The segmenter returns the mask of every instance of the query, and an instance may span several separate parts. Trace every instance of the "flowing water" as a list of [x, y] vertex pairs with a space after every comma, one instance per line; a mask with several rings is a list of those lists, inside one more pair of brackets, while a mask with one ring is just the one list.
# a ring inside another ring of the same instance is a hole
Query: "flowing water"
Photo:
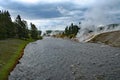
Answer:
[[9, 79], [10, 80], [120, 80], [120, 48], [116, 48], [101, 44], [85, 43], [79, 43], [67, 40], [58, 39], [50, 38], [44, 38], [46, 39], [36, 41], [29, 44], [25, 48], [23, 57], [20, 59], [19, 63], [10, 74]]

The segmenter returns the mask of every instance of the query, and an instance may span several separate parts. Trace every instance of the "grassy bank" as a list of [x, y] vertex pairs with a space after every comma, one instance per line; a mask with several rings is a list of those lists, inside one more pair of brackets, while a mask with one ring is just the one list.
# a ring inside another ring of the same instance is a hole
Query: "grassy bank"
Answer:
[[26, 44], [27, 44], [33, 40], [31, 40], [27, 41], [18, 39], [8, 39], [6, 40], [0, 40], [0, 80], [7, 80], [8, 78], [8, 76], [10, 72], [14, 67], [17, 62], [18, 62], [19, 58], [21, 58], [22, 54], [23, 54], [23, 50]]

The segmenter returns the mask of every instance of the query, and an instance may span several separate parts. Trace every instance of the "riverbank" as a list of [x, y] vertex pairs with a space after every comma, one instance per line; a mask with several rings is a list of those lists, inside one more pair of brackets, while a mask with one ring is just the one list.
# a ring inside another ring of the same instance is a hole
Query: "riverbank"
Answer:
[[116, 31], [114, 31], [102, 33], [94, 36], [93, 38], [88, 41], [88, 42], [97, 43], [102, 43], [112, 46], [116, 47], [120, 47], [120, 30]]
[[14, 39], [8, 39], [6, 40], [0, 40], [0, 80], [7, 80], [8, 78], [8, 76], [13, 69], [16, 65], [17, 64], [19, 59], [22, 57], [25, 46], [30, 42], [34, 40], [28, 40], [24, 41], [26, 40]]

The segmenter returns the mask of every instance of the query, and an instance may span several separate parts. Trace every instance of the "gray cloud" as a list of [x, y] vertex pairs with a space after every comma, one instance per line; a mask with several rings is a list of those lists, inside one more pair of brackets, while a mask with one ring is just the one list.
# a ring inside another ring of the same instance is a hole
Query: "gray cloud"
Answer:
[[115, 23], [119, 23], [120, 21], [120, 1], [118, 0], [108, 0], [110, 1], [102, 0], [73, 0], [75, 1], [67, 0], [47, 0], [34, 0], [36, 1], [30, 0], [20, 0], [22, 1], [14, 0], [0, 0], [0, 9], [4, 9], [9, 10], [11, 14], [13, 17], [14, 18], [19, 14], [25, 19], [29, 22], [28, 23], [32, 22], [38, 26], [38, 28], [41, 27], [41, 29], [45, 30], [48, 29], [57, 29], [57, 28], [62, 30], [63, 29], [72, 22], [77, 24], [81, 21], [84, 26], [89, 25], [97, 25], [104, 24]]

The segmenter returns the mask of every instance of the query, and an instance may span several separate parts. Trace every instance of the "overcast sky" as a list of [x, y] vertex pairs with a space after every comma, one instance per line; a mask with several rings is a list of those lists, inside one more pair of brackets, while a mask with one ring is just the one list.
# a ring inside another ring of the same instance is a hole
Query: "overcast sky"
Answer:
[[18, 14], [21, 15], [22, 18], [28, 21], [29, 24], [30, 22], [34, 23], [39, 29], [43, 30], [47, 30], [51, 29], [54, 30], [60, 29], [58, 30], [63, 30], [66, 26], [71, 24], [72, 23], [77, 24], [81, 21], [83, 26], [90, 25], [97, 25], [113, 23], [120, 23], [120, 0], [0, 0], [0, 9], [5, 10], [9, 10], [10, 13], [13, 20], [15, 19], [15, 18]]

